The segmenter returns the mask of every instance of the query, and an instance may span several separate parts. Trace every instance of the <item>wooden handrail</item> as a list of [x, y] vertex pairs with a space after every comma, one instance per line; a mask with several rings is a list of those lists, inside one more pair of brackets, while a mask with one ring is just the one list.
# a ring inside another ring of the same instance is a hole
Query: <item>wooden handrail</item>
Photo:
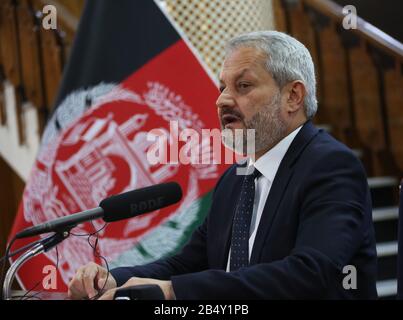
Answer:
[[[365, 38], [368, 42], [382, 50], [384, 50], [398, 59], [403, 62], [403, 44], [368, 22], [357, 16], [357, 29], [351, 29], [351, 31]], [[340, 23], [342, 22], [345, 17], [343, 13], [343, 7], [330, 0], [303, 0], [304, 3], [309, 6], [328, 17]]]

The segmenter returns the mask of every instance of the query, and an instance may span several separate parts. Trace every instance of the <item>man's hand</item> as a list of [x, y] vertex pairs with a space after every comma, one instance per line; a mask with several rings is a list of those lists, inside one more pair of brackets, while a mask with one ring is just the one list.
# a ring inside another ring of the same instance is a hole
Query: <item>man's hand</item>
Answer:
[[71, 299], [94, 298], [98, 293], [102, 295], [102, 292], [97, 292], [102, 289], [107, 290], [116, 288], [117, 284], [115, 280], [111, 274], [108, 275], [108, 273], [106, 269], [93, 262], [91, 262], [86, 265], [79, 268], [74, 276], [70, 282], [68, 286], [68, 295]]
[[[175, 296], [173, 290], [171, 281], [166, 281], [147, 278], [142, 278], [132, 277], [123, 285], [120, 288], [122, 288], [140, 285], [154, 284], [159, 285], [163, 293], [166, 300], [171, 300], [175, 299]], [[109, 290], [98, 299], [101, 300], [112, 300], [114, 297], [115, 293], [119, 288], [114, 288]]]

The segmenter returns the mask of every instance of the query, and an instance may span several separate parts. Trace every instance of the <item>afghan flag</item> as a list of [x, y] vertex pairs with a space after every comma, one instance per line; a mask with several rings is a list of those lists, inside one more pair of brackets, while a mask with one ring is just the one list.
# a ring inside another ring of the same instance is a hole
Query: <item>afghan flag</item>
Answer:
[[[65, 69], [55, 108], [45, 130], [39, 154], [26, 186], [21, 204], [10, 237], [25, 228], [60, 217], [96, 207], [102, 199], [112, 195], [168, 181], [177, 181], [183, 189], [183, 200], [175, 205], [134, 218], [105, 225], [102, 219], [80, 225], [71, 231], [76, 235], [85, 235], [99, 230], [98, 253], [107, 259], [110, 268], [119, 266], [144, 264], [178, 251], [206, 215], [210, 204], [210, 194], [218, 178], [226, 168], [223, 164], [183, 164], [173, 161], [154, 164], [147, 160], [147, 153], [152, 144], [146, 135], [154, 129], [169, 136], [167, 142], [176, 144], [170, 121], [176, 121], [178, 131], [190, 128], [200, 132], [205, 128], [219, 128], [215, 104], [218, 93], [216, 86], [190, 47], [180, 35], [158, 3], [151, 0], [121, 0], [117, 2], [108, 0], [88, 0], [82, 15], [69, 61]], [[45, 277], [49, 266], [57, 266], [57, 287], [45, 288], [49, 290], [64, 291], [68, 282], [79, 267], [91, 261], [103, 262], [87, 242], [87, 236], [71, 236], [55, 248], [24, 263], [17, 276], [23, 289], [30, 289]], [[13, 250], [40, 238], [18, 240]], [[208, 154], [212, 150], [206, 149], [201, 151]]]

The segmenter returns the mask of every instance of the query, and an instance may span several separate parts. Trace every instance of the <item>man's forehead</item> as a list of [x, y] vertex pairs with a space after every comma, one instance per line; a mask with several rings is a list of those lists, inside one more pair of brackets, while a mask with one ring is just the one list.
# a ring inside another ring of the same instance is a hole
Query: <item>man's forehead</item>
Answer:
[[225, 75], [229, 75], [237, 77], [251, 73], [258, 67], [264, 66], [264, 62], [266, 57], [263, 51], [255, 48], [245, 47], [242, 47], [235, 49], [227, 54], [223, 62], [219, 76], [220, 81]]
[[245, 65], [252, 64], [257, 62], [258, 63], [264, 60], [265, 58], [265, 54], [261, 50], [254, 48], [250, 48], [246, 47], [244, 48], [239, 48], [235, 49], [227, 54], [224, 59], [223, 64], [223, 68], [230, 67], [233, 65]]
[[226, 76], [238, 78], [242, 77], [249, 74], [253, 74], [254, 73], [250, 70], [251, 69], [247, 67], [245, 68], [228, 68], [224, 70], [224, 67], [220, 72], [219, 77], [219, 81], [222, 82]]

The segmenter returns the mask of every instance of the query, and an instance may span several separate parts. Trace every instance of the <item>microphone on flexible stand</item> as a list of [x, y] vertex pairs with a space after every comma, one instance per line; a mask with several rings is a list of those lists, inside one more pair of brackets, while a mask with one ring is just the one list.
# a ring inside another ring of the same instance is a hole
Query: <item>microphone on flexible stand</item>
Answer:
[[101, 218], [106, 222], [112, 222], [134, 217], [139, 215], [157, 210], [176, 203], [182, 198], [182, 191], [180, 185], [175, 182], [169, 182], [155, 185], [127, 192], [109, 197], [101, 201], [98, 207], [67, 216], [62, 217], [25, 229], [15, 235], [17, 239], [28, 237], [50, 232], [57, 232], [72, 228], [81, 223], [96, 219]]

